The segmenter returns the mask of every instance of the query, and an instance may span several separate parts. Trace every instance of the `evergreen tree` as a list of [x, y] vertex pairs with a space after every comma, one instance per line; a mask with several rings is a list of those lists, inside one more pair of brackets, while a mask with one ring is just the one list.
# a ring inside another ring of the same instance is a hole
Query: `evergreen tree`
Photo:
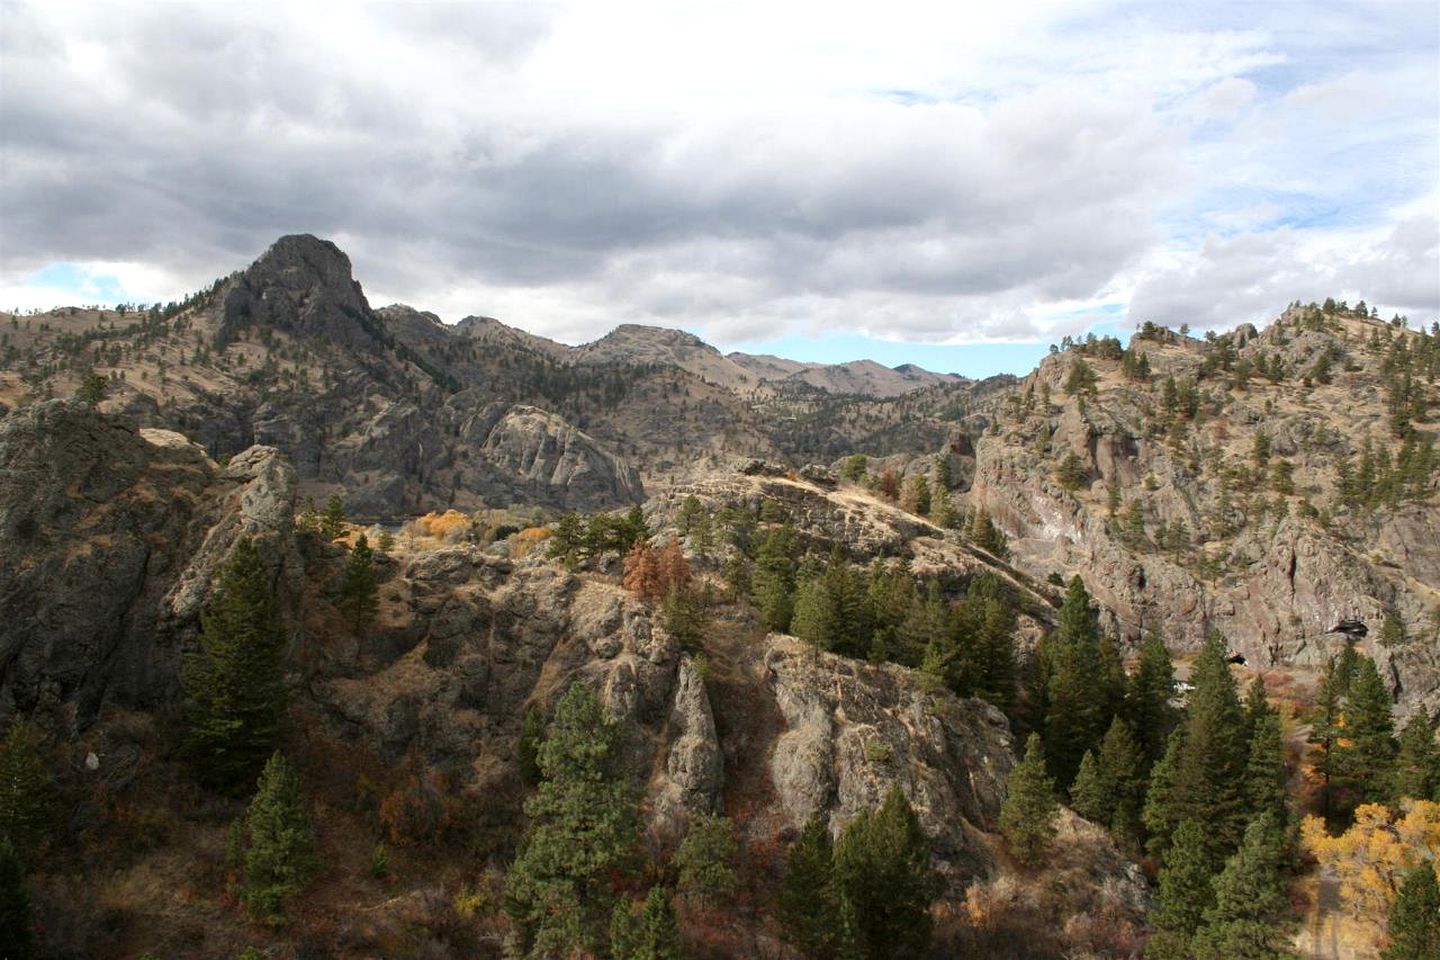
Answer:
[[1434, 960], [1440, 956], [1440, 889], [1432, 862], [1421, 862], [1407, 874], [1390, 909], [1388, 920], [1389, 946], [1381, 953], [1381, 960]]
[[82, 379], [75, 393], [76, 398], [91, 408], [97, 407], [100, 402], [104, 400], [109, 388], [109, 382], [105, 376], [90, 370]]
[[242, 895], [254, 915], [271, 920], [282, 918], [285, 901], [305, 887], [316, 868], [313, 832], [300, 789], [299, 780], [278, 749], [268, 761], [259, 779], [257, 792], [248, 809], [247, 818], [248, 845], [245, 856], [245, 884]]
[[1032, 733], [1028, 739], [1024, 758], [1011, 770], [1007, 783], [1007, 795], [1001, 809], [1000, 828], [1017, 860], [1029, 866], [1037, 865], [1048, 851], [1055, 837], [1058, 806], [1055, 798], [1054, 781], [1048, 773], [1044, 751], [1039, 735]]
[[1141, 818], [1146, 784], [1143, 753], [1128, 725], [1118, 715], [1113, 721], [1102, 743], [1097, 763], [1099, 778], [1110, 792], [1110, 799], [1105, 808], [1106, 819], [1101, 822], [1108, 826], [1116, 839], [1127, 844], [1138, 844], [1141, 831]]
[[28, 854], [33, 846], [44, 835], [51, 788], [51, 781], [32, 745], [28, 726], [17, 718], [11, 724], [4, 741], [0, 743], [0, 840], [8, 839], [18, 852]]
[[200, 653], [187, 657], [182, 675], [188, 728], [185, 747], [203, 782], [220, 789], [237, 790], [253, 780], [278, 744], [287, 701], [282, 672], [284, 634], [268, 575], [252, 541], [242, 537], [221, 569], [219, 583], [201, 617]]
[[1398, 752], [1395, 763], [1391, 796], [1396, 802], [1404, 798], [1425, 799], [1434, 798], [1440, 790], [1440, 753], [1436, 747], [1434, 726], [1423, 706], [1409, 720], [1400, 735]]
[[1070, 792], [1072, 808], [1081, 816], [1102, 826], [1108, 824], [1114, 805], [1114, 800], [1111, 790], [1101, 777], [1099, 765], [1092, 752], [1087, 750], [1083, 757]]
[[1113, 672], [1102, 657], [1097, 613], [1090, 603], [1090, 596], [1078, 575], [1072, 578], [1059, 614], [1059, 625], [1049, 645], [1050, 673], [1047, 684], [1048, 704], [1045, 726], [1045, 752], [1056, 782], [1066, 788], [1073, 780], [1085, 751], [1097, 748], [1111, 720]]
[[762, 622], [768, 629], [782, 632], [789, 629], [793, 610], [795, 579], [794, 555], [796, 548], [794, 528], [787, 523], [771, 530], [760, 544], [752, 577], [754, 601], [759, 609]]
[[737, 849], [733, 825], [727, 817], [708, 815], [693, 816], [686, 834], [675, 855], [675, 865], [678, 870], [678, 890], [698, 902], [717, 903], [729, 897], [736, 888], [737, 878], [731, 863]]
[[1014, 702], [1017, 670], [1014, 635], [1015, 627], [1015, 615], [1004, 603], [996, 599], [985, 599], [983, 603], [979, 632], [974, 641], [973, 647], [978, 663], [974, 693], [1008, 712]]
[[1277, 712], [1270, 710], [1259, 715], [1250, 743], [1244, 786], [1247, 812], [1251, 819], [1269, 815], [1282, 833], [1288, 830], [1291, 819], [1287, 789], [1288, 777], [1286, 766], [1281, 720]]
[[1205, 828], [1194, 820], [1187, 820], [1177, 826], [1158, 875], [1159, 885], [1151, 920], [1155, 930], [1146, 949], [1146, 957], [1155, 960], [1188, 960], [1192, 956], [1191, 943], [1215, 897], [1213, 878], [1217, 867], [1205, 837]]
[[1344, 737], [1336, 761], [1352, 804], [1382, 802], [1388, 798], [1392, 782], [1395, 751], [1391, 697], [1373, 661], [1370, 657], [1360, 657], [1344, 705]]
[[839, 627], [832, 614], [832, 606], [824, 581], [817, 576], [801, 582], [796, 589], [790, 629], [795, 636], [818, 649], [832, 651], [836, 649]]
[[833, 960], [838, 954], [838, 902], [833, 879], [833, 849], [830, 833], [823, 817], [816, 815], [809, 820], [790, 849], [787, 869], [777, 911], [785, 940], [810, 960]]
[[637, 917], [631, 903], [624, 899], [616, 902], [612, 917], [610, 931], [611, 957], [615, 960], [682, 960], [684, 955], [680, 945], [679, 929], [671, 897], [661, 886], [655, 886], [650, 889]]
[[1314, 748], [1311, 764], [1313, 770], [1321, 777], [1320, 798], [1324, 817], [1329, 820], [1332, 812], [1337, 750], [1336, 746], [1340, 736], [1343, 700], [1345, 693], [1337, 659], [1332, 656], [1327, 662], [1317, 691], [1316, 702], [1310, 714], [1311, 728], [1308, 741]]
[[1227, 661], [1226, 645], [1219, 633], [1212, 633], [1196, 660], [1191, 677], [1195, 687], [1189, 698], [1185, 740], [1175, 768], [1170, 802], [1174, 810], [1167, 819], [1176, 823], [1189, 819], [1207, 825], [1206, 837], [1217, 863], [1237, 848], [1245, 823], [1244, 773], [1248, 758], [1244, 715]]
[[584, 546], [585, 534], [584, 523], [576, 512], [571, 511], [562, 515], [553, 530], [548, 550], [548, 556], [553, 559], [560, 559], [567, 567], [574, 568], [578, 563]]
[[344, 532], [346, 520], [342, 498], [337, 494], [333, 494], [328, 498], [326, 508], [319, 521], [319, 533], [328, 540], [333, 540], [341, 536]]
[[948, 611], [938, 583], [933, 581], [929, 586], [924, 600], [913, 604], [909, 614], [896, 632], [896, 645], [891, 653], [897, 661], [908, 666], [919, 666], [928, 653], [942, 664], [939, 678], [948, 682], [959, 678], [950, 670], [955, 661]]
[[537, 791], [524, 805], [530, 824], [507, 880], [507, 907], [522, 931], [532, 957], [595, 949], [611, 910], [611, 879], [624, 865], [637, 839], [636, 811], [630, 789], [615, 773], [620, 733], [588, 686], [577, 680], [560, 700], [537, 756], [543, 778]]
[[910, 804], [898, 786], [893, 786], [881, 806], [876, 810], [864, 812], [848, 825], [835, 845], [833, 874], [842, 916], [851, 918], [847, 948], [854, 956], [868, 960], [923, 957], [929, 945], [933, 923], [929, 907], [940, 891], [940, 878], [931, 863], [930, 844]]
[[1147, 633], [1142, 644], [1138, 665], [1128, 682], [1125, 699], [1124, 714], [1140, 743], [1144, 758], [1142, 768], [1146, 773], [1163, 756], [1168, 738], [1178, 719], [1177, 712], [1171, 703], [1175, 694], [1174, 668], [1168, 649], [1158, 634]]
[[350, 621], [352, 628], [357, 635], [362, 635], [374, 619], [378, 611], [378, 578], [373, 559], [373, 553], [366, 536], [363, 532], [357, 539], [343, 572], [340, 591], [340, 608]]
[[1174, 729], [1167, 741], [1166, 749], [1160, 760], [1151, 768], [1145, 803], [1142, 813], [1142, 823], [1149, 836], [1146, 846], [1147, 851], [1153, 856], [1162, 856], [1168, 848], [1180, 821], [1176, 820], [1177, 809], [1174, 802], [1176, 775], [1184, 748], [1186, 730], [1183, 725]]
[[19, 855], [8, 838], [0, 834], [0, 956], [9, 960], [29, 960], [40, 956], [29, 894], [26, 887], [24, 866]]
[[1294, 955], [1289, 945], [1289, 925], [1291, 913], [1281, 869], [1284, 858], [1284, 841], [1282, 829], [1269, 814], [1248, 825], [1241, 846], [1214, 882], [1215, 902], [1205, 913], [1204, 920], [1193, 941], [1196, 960], [1281, 960]]
[[539, 764], [539, 750], [544, 741], [545, 723], [541, 713], [535, 706], [529, 706], [523, 715], [522, 724], [517, 750], [519, 769], [522, 781], [529, 786], [536, 786], [540, 781], [542, 776]]

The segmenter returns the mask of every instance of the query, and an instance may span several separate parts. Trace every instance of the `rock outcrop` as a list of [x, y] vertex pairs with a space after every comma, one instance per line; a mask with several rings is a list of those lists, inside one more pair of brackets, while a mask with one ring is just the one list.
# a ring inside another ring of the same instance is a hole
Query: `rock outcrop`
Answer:
[[180, 646], [194, 631], [198, 609], [216, 569], [240, 534], [262, 540], [279, 576], [287, 554], [294, 493], [294, 473], [269, 449], [246, 450], [228, 470], [221, 471], [198, 447], [174, 433], [141, 429], [127, 417], [102, 414], [72, 400], [31, 405], [0, 422], [0, 579], [0, 714], [74, 702], [82, 722], [109, 700], [150, 705], [172, 697], [177, 687]]

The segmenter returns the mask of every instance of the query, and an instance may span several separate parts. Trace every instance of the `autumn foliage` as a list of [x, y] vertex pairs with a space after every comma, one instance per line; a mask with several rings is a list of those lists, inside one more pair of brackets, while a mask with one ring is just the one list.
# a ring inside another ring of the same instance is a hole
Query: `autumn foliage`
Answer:
[[623, 585], [643, 599], [652, 602], [660, 602], [674, 590], [683, 593], [691, 586], [692, 572], [677, 540], [671, 540], [658, 550], [642, 541], [636, 544], [625, 557], [623, 571]]
[[1339, 836], [1329, 836], [1321, 817], [1307, 816], [1302, 825], [1302, 837], [1305, 848], [1323, 865], [1333, 865], [1341, 883], [1341, 898], [1357, 915], [1378, 921], [1384, 917], [1407, 872], [1424, 860], [1432, 860], [1440, 855], [1440, 803], [1412, 799], [1397, 812], [1379, 804], [1365, 804], [1356, 809], [1354, 825]]

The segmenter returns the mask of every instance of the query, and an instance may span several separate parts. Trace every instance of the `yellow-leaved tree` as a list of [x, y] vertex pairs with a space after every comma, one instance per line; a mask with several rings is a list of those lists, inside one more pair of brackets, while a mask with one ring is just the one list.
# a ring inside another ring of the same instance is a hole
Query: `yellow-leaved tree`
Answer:
[[1302, 837], [1305, 848], [1323, 865], [1333, 865], [1341, 884], [1341, 897], [1357, 916], [1382, 922], [1407, 872], [1423, 861], [1434, 861], [1440, 854], [1440, 804], [1422, 800], [1405, 800], [1398, 811], [1379, 804], [1364, 804], [1356, 809], [1354, 825], [1339, 836], [1329, 836], [1321, 817], [1307, 816], [1302, 823]]

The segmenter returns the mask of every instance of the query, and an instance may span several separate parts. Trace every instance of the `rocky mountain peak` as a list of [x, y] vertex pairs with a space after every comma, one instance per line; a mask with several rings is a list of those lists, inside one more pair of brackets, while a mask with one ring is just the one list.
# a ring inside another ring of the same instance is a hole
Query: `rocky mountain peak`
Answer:
[[235, 338], [244, 327], [270, 325], [294, 334], [323, 336], [351, 348], [362, 347], [379, 337], [382, 327], [373, 314], [358, 282], [354, 281], [350, 260], [333, 242], [306, 234], [283, 236], [230, 284], [223, 301], [223, 314], [217, 338], [222, 344]]

